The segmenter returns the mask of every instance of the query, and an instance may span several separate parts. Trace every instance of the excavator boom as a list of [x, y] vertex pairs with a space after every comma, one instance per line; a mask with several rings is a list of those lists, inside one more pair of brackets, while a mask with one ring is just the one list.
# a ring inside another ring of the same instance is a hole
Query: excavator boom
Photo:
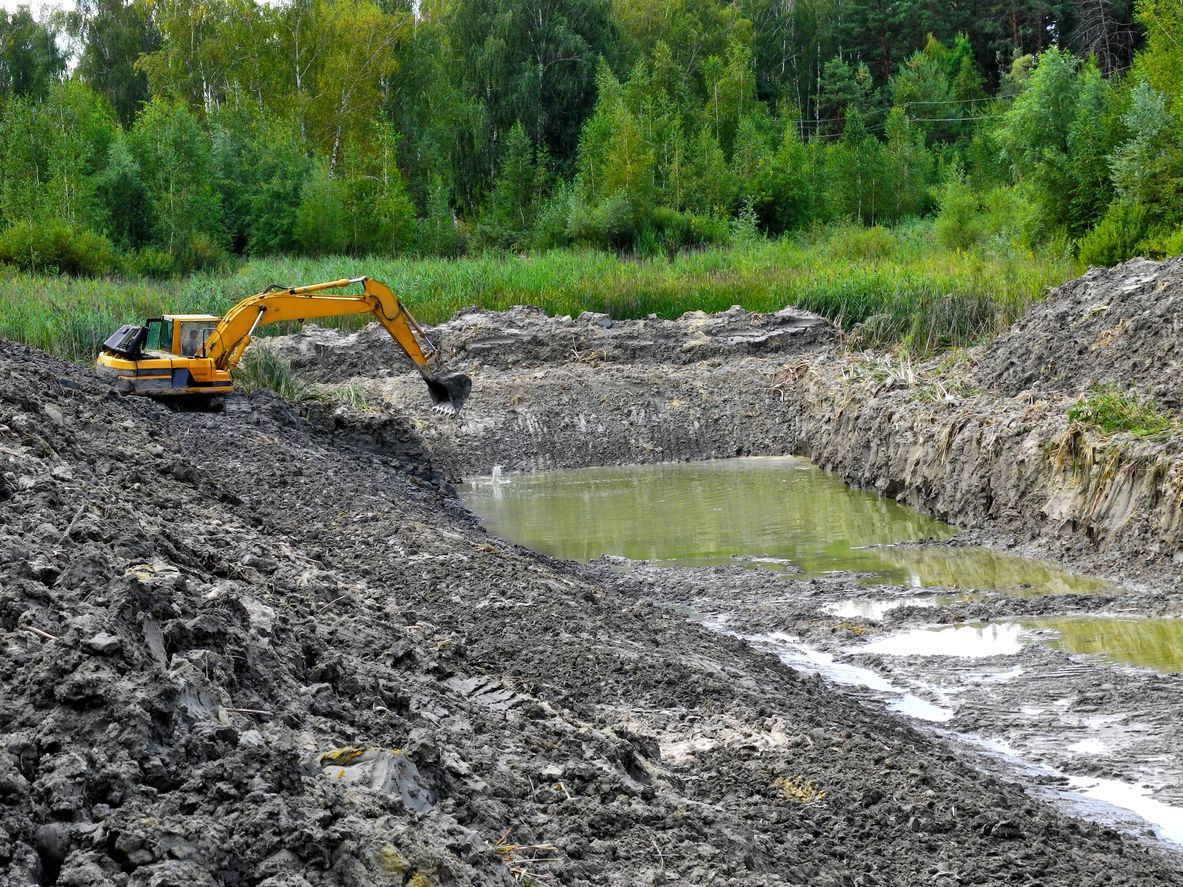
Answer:
[[[238, 303], [221, 318], [205, 315], [175, 315], [149, 320], [144, 327], [124, 326], [107, 340], [97, 360], [100, 370], [114, 374], [131, 392], [157, 396], [214, 395], [233, 391], [231, 375], [260, 325], [286, 321], [299, 321], [354, 314], [373, 314], [407, 356], [411, 358], [426, 383], [435, 408], [443, 412], [458, 413], [471, 389], [471, 380], [462, 373], [446, 372], [439, 354], [417, 322], [389, 287], [378, 281], [361, 276], [300, 287], [273, 287]], [[328, 292], [361, 284], [361, 293]]]

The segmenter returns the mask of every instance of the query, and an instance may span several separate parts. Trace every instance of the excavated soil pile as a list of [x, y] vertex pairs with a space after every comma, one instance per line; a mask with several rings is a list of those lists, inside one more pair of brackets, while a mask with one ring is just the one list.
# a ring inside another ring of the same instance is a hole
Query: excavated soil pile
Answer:
[[306, 421], [285, 404], [255, 396], [249, 415], [174, 413], [154, 403], [114, 396], [82, 369], [0, 342], [0, 798], [0, 883], [140, 887], [512, 883], [908, 885], [1183, 884], [1176, 861], [1112, 831], [1065, 818], [1018, 787], [976, 769], [965, 753], [793, 673], [736, 640], [717, 637], [582, 571], [491, 540], [448, 502], [449, 490], [419, 450], [414, 429], [387, 417], [379, 429], [340, 412]]
[[1183, 257], [1158, 263], [1138, 258], [1113, 268], [1094, 268], [1081, 277], [1050, 291], [1042, 302], [985, 350], [975, 375], [980, 384], [1013, 396], [1026, 391], [1079, 393], [1094, 382], [1113, 383], [1152, 395], [1165, 406], [1183, 408]]
[[797, 430], [774, 405], [784, 399], [774, 392], [776, 372], [784, 361], [830, 349], [840, 340], [838, 330], [821, 317], [789, 308], [775, 314], [751, 313], [736, 307], [715, 316], [693, 311], [673, 321], [656, 318], [615, 322], [602, 313], [552, 319], [538, 309], [518, 307], [502, 312], [469, 309], [429, 332], [451, 367], [471, 373], [474, 392], [460, 421], [442, 424], [433, 419], [421, 382], [381, 328], [374, 325], [354, 334], [316, 328], [265, 343], [291, 361], [296, 371], [331, 386], [349, 380], [369, 391], [380, 412], [405, 412], [420, 431], [434, 459], [451, 478], [490, 472], [498, 463], [508, 469], [560, 468], [788, 452], [797, 445]]
[[[837, 340], [837, 330], [821, 317], [789, 307], [774, 314], [754, 314], [737, 307], [716, 315], [690, 311], [677, 320], [664, 320], [653, 316], [640, 320], [614, 320], [605, 314], [586, 312], [577, 317], [552, 318], [539, 308], [517, 306], [501, 313], [469, 307], [449, 321], [431, 329], [431, 338], [449, 362], [479, 372], [487, 368], [520, 369], [568, 363], [590, 366], [628, 364], [642, 361], [676, 365], [805, 350]], [[355, 376], [384, 377], [405, 372], [406, 362], [393, 348], [388, 334], [375, 323], [352, 335], [314, 327], [280, 340], [279, 348], [297, 370], [313, 372], [318, 380], [335, 383]]]

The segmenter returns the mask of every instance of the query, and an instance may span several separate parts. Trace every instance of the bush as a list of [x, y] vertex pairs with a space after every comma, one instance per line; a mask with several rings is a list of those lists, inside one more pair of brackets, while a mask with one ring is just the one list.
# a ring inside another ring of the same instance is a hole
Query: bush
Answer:
[[23, 220], [11, 226], [0, 235], [0, 263], [10, 264], [22, 269], [36, 272], [53, 271], [79, 276], [101, 276], [110, 272], [114, 264], [115, 252], [111, 243], [103, 236], [84, 229], [76, 229], [60, 222], [36, 223]]
[[1183, 255], [1183, 227], [1173, 231], [1168, 227], [1153, 228], [1140, 245], [1138, 251], [1147, 257], [1158, 260]]
[[632, 205], [625, 195], [618, 193], [604, 200], [596, 210], [595, 221], [601, 245], [618, 249], [630, 245], [637, 231], [636, 214]]
[[689, 236], [686, 245], [697, 246], [705, 246], [726, 243], [730, 235], [730, 227], [727, 219], [721, 216], [707, 215], [689, 215]]
[[547, 250], [567, 245], [570, 241], [568, 230], [568, 221], [571, 213], [572, 201], [571, 187], [561, 182], [551, 195], [542, 205], [537, 215], [531, 235], [533, 248], [537, 250]]
[[844, 226], [835, 230], [829, 239], [827, 246], [827, 253], [836, 258], [867, 261], [887, 258], [893, 255], [898, 247], [895, 236], [884, 228], [877, 226], [869, 228], [858, 226]]
[[178, 270], [185, 273], [215, 268], [222, 260], [224, 255], [220, 246], [212, 237], [200, 233], [192, 236], [186, 244], [177, 250], [175, 258]]
[[177, 265], [175, 257], [169, 252], [151, 247], [146, 247], [123, 255], [119, 263], [120, 270], [127, 276], [156, 279], [161, 279], [171, 277], [177, 273]]
[[963, 250], [970, 249], [979, 241], [983, 232], [982, 222], [979, 216], [979, 200], [977, 195], [961, 174], [949, 178], [936, 195], [939, 211], [935, 226], [937, 241], [945, 248]]
[[1148, 232], [1147, 210], [1140, 205], [1119, 202], [1111, 205], [1099, 224], [1080, 240], [1078, 247], [1079, 260], [1090, 266], [1113, 266], [1138, 255], [1140, 245]]

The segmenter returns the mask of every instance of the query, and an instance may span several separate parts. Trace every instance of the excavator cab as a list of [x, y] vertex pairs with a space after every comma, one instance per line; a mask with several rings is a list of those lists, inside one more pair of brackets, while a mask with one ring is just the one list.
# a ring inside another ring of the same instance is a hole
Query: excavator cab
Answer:
[[[388, 286], [369, 278], [359, 277], [300, 287], [274, 286], [233, 306], [224, 317], [209, 315], [167, 315], [147, 320], [143, 326], [125, 325], [105, 341], [96, 362], [100, 372], [114, 377], [118, 386], [129, 393], [171, 398], [210, 397], [233, 392], [231, 372], [241, 359], [258, 325], [371, 312], [400, 348], [414, 362], [426, 385], [435, 410], [457, 415], [471, 391], [471, 379], [462, 373], [445, 371], [441, 357], [424, 332]], [[351, 294], [325, 292], [360, 284], [364, 292]]]

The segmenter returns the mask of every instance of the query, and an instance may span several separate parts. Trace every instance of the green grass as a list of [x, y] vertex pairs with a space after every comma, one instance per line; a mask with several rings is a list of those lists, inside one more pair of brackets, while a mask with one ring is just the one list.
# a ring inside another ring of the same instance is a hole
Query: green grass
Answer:
[[1123, 432], [1139, 437], [1151, 437], [1171, 432], [1176, 426], [1174, 419], [1161, 411], [1153, 400], [1140, 398], [1113, 385], [1095, 384], [1084, 397], [1069, 408], [1067, 415], [1070, 421], [1094, 427], [1105, 433]]
[[[86, 360], [117, 326], [163, 313], [222, 312], [238, 300], [271, 284], [294, 285], [367, 274], [391, 284], [423, 323], [437, 323], [469, 304], [499, 310], [518, 304], [538, 305], [556, 316], [597, 310], [621, 319], [655, 314], [672, 319], [689, 310], [720, 311], [734, 304], [769, 313], [790, 304], [824, 315], [848, 329], [872, 317], [873, 345], [901, 341], [917, 352], [976, 342], [1018, 317], [1046, 286], [1067, 280], [1073, 270], [1068, 260], [1008, 248], [985, 252], [947, 251], [936, 246], [931, 223], [920, 222], [886, 231], [839, 227], [783, 240], [688, 252], [673, 258], [624, 258], [601, 252], [562, 250], [532, 256], [494, 255], [454, 260], [382, 257], [274, 258], [246, 261], [233, 273], [203, 273], [165, 281], [88, 279], [0, 272], [0, 336], [15, 339], [71, 359]], [[365, 319], [344, 317], [338, 326], [355, 328]]]

